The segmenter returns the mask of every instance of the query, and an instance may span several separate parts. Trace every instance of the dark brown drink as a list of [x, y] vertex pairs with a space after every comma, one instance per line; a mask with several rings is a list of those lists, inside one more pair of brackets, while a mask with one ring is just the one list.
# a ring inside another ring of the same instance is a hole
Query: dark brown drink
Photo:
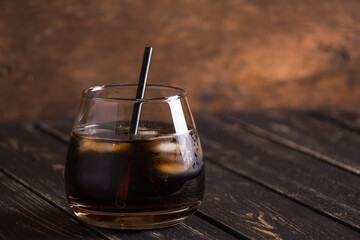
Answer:
[[65, 178], [67, 195], [71, 206], [78, 217], [94, 225], [105, 227], [111, 227], [131, 229], [131, 223], [141, 224], [143, 229], [164, 226], [160, 223], [175, 224], [196, 210], [201, 201], [204, 191], [204, 169], [201, 148], [196, 130], [192, 129], [182, 134], [169, 134], [174, 131], [171, 127], [161, 124], [149, 123], [140, 125], [138, 135], [130, 137], [128, 133], [128, 123], [119, 123], [119, 122], [87, 127], [72, 133], [66, 164]]

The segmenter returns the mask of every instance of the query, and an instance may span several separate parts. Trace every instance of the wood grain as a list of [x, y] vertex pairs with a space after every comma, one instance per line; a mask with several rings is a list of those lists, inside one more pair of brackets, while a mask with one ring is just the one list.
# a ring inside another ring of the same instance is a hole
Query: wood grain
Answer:
[[[0, 163], [0, 168], [6, 170], [12, 176], [20, 181], [25, 186], [33, 191], [37, 192], [41, 197], [69, 213], [71, 212], [66, 199], [64, 191], [64, 184], [63, 173], [66, 154], [67, 146], [54, 138], [37, 130], [32, 123], [11, 123], [7, 124], [2, 124], [0, 128], [0, 149], [2, 156], [2, 160]], [[90, 229], [94, 230], [110, 239], [137, 239], [141, 238], [148, 239], [167, 239], [171, 238], [184, 239], [235, 239], [235, 238], [194, 215], [192, 219], [188, 219], [183, 223], [172, 228], [168, 228], [150, 231], [144, 231], [140, 232], [132, 231], [114, 231], [91, 227], [83, 222], [83, 225]], [[77, 220], [74, 215], [73, 219]]]
[[[302, 239], [309, 238], [320, 239], [355, 238], [359, 237], [359, 233], [355, 232], [348, 228], [309, 209], [271, 191], [265, 187], [261, 186], [246, 178], [240, 176], [232, 171], [222, 169], [216, 161], [206, 158], [207, 163], [206, 168], [207, 179], [204, 203], [200, 208], [200, 212], [199, 216], [216, 225], [220, 223], [240, 234], [252, 239]], [[52, 126], [54, 128], [49, 133], [62, 139], [65, 139], [62, 133], [54, 131], [54, 129], [68, 133], [71, 126], [71, 121], [48, 121], [40, 126], [45, 130], [49, 130]], [[206, 156], [209, 156], [205, 149]]]
[[[243, 128], [247, 128], [248, 130], [261, 135], [281, 144], [309, 154], [325, 162], [338, 166], [356, 174], [360, 175], [360, 152], [354, 146], [360, 145], [360, 135], [354, 133], [354, 129], [345, 129], [331, 121], [329, 121], [330, 117], [326, 120], [325, 116], [318, 113], [307, 111], [281, 111], [273, 110], [260, 113], [249, 113], [245, 114], [239, 113], [229, 113], [224, 116], [229, 116], [232, 120], [237, 121], [241, 124]], [[262, 131], [259, 129], [255, 129], [256, 126], [269, 132]], [[322, 118], [315, 116], [323, 116]]]
[[360, 209], [358, 203], [360, 195], [359, 177], [335, 167], [317, 160], [311, 157], [252, 134], [237, 127], [235, 122], [232, 126], [228, 123], [224, 124], [221, 117], [213, 114], [204, 114], [196, 117], [206, 156], [213, 159], [220, 164], [233, 171], [241, 175], [251, 179], [277, 192], [343, 223], [356, 229], [360, 228]]
[[314, 111], [310, 113], [313, 117], [315, 117], [324, 121], [330, 121], [346, 129], [356, 133], [360, 133], [360, 115], [353, 112], [341, 111], [337, 110], [333, 110], [331, 111]]
[[200, 207], [200, 211], [240, 232], [251, 239], [337, 239], [344, 238], [351, 239], [360, 237], [360, 233], [355, 231], [300, 205], [261, 186], [226, 169], [221, 169], [218, 165], [214, 165], [210, 159], [206, 158], [207, 162], [206, 169], [207, 178], [206, 185], [207, 190], [204, 200], [204, 204]]
[[1, 191], [0, 198], [0, 239], [84, 239], [103, 239], [102, 237], [95, 233], [84, 227], [76, 221], [36, 195], [20, 184], [9, 178], [0, 171], [0, 187]]

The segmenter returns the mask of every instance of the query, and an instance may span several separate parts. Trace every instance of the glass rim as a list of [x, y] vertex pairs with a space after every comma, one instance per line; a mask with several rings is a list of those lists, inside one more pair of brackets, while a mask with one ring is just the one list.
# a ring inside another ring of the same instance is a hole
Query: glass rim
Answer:
[[91, 94], [93, 92], [102, 90], [106, 88], [109, 89], [109, 88], [118, 87], [137, 87], [137, 84], [109, 84], [107, 85], [101, 85], [90, 87], [82, 91], [82, 97], [85, 98], [93, 100], [110, 101], [126, 101], [143, 102], [164, 101], [169, 101], [176, 100], [182, 98], [184, 98], [187, 94], [187, 93], [184, 89], [177, 87], [167, 85], [155, 84], [147, 84], [146, 86], [145, 93], [145, 97], [146, 95], [146, 89], [153, 87], [156, 87], [166, 89], [176, 90], [179, 93], [168, 96], [151, 98], [136, 99], [138, 98], [125, 98], [103, 97], [95, 96]]

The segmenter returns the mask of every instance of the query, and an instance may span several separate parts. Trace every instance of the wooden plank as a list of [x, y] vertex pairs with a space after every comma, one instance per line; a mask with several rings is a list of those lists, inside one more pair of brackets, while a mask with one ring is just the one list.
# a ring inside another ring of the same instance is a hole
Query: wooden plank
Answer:
[[[41, 132], [34, 128], [33, 124], [27, 123], [23, 124], [15, 123], [10, 123], [6, 124], [2, 124], [0, 128], [0, 150], [2, 157], [2, 161], [0, 161], [0, 168], [4, 169], [11, 174], [14, 178], [18, 178], [25, 186], [37, 192], [45, 199], [50, 201], [69, 212], [71, 212], [68, 206], [64, 191], [64, 187], [63, 172], [67, 146], [54, 138]], [[201, 219], [195, 216], [193, 216], [180, 225], [174, 227], [150, 231], [132, 232], [134, 231], [115, 231], [97, 228], [98, 232], [111, 239], [138, 239], [142, 238], [149, 239], [166, 239], [170, 238], [187, 239], [235, 239], [235, 238]], [[84, 223], [91, 229], [91, 227]]]
[[57, 139], [58, 139], [66, 143], [68, 143], [70, 139], [70, 136], [74, 120], [70, 119], [55, 119], [51, 120], [48, 120], [36, 123], [35, 126], [37, 129], [51, 135]]
[[339, 239], [343, 237], [350, 239], [360, 237], [360, 233], [352, 230], [336, 222], [273, 192], [263, 187], [233, 173], [217, 167], [207, 159], [207, 190], [204, 203], [200, 208], [201, 211], [241, 232], [244, 235], [252, 239]]
[[[324, 121], [324, 119], [317, 117], [315, 113], [300, 111], [278, 111], [277, 110], [249, 114], [239, 113], [229, 113], [225, 115], [236, 121], [240, 120], [244, 122], [248, 130], [257, 133], [274, 141], [284, 145], [306, 153], [315, 157], [323, 161], [345, 169], [353, 173], [360, 175], [360, 152], [354, 146], [360, 145], [360, 135], [356, 134], [350, 129], [345, 129], [329, 121]], [[256, 126], [268, 131], [268, 133], [258, 131], [253, 127]]]
[[[359, 238], [359, 233], [315, 212], [271, 191], [264, 187], [240, 176], [216, 166], [207, 158], [206, 172], [207, 176], [206, 181], [206, 191], [203, 205], [201, 206], [198, 215], [206, 219], [214, 224], [222, 224], [236, 231], [249, 238], [256, 239], [305, 239], [309, 238], [318, 239]], [[70, 125], [69, 122], [57, 122], [52, 121], [46, 123], [64, 132], [68, 131]], [[49, 131], [54, 135], [63, 138], [59, 132]]]
[[200, 135], [206, 156], [215, 160], [220, 164], [273, 190], [318, 211], [323, 214], [339, 221], [355, 229], [359, 229], [360, 225], [360, 207], [358, 203], [360, 196], [359, 176], [349, 173], [331, 165], [316, 160], [312, 157], [282, 146], [266, 139], [257, 136], [241, 129], [236, 123], [230, 124], [224, 124], [223, 119], [213, 114], [197, 115], [197, 121]]
[[92, 239], [103, 239], [102, 237], [86, 228], [70, 217], [62, 212], [58, 209], [42, 199], [17, 182], [0, 172], [0, 187], [1, 191], [0, 198], [0, 239], [77, 239], [81, 238]]
[[335, 110], [330, 110], [332, 111], [311, 112], [310, 114], [315, 117], [319, 118], [326, 121], [330, 121], [344, 128], [356, 133], [360, 133], [360, 115], [355, 113], [343, 111]]

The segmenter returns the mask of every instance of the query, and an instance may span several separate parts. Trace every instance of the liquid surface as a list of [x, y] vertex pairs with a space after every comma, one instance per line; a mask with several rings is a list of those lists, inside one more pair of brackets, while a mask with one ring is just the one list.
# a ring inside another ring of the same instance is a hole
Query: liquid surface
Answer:
[[140, 125], [138, 135], [130, 140], [128, 132], [128, 123], [110, 123], [102, 125], [92, 126], [80, 129], [72, 133], [66, 164], [65, 173], [66, 190], [71, 206], [97, 211], [121, 212], [132, 213], [141, 212], [164, 211], [193, 205], [201, 201], [204, 191], [204, 169], [202, 151], [196, 130], [192, 129], [183, 134], [168, 134], [173, 130], [168, 126], [160, 124], [150, 123]]

